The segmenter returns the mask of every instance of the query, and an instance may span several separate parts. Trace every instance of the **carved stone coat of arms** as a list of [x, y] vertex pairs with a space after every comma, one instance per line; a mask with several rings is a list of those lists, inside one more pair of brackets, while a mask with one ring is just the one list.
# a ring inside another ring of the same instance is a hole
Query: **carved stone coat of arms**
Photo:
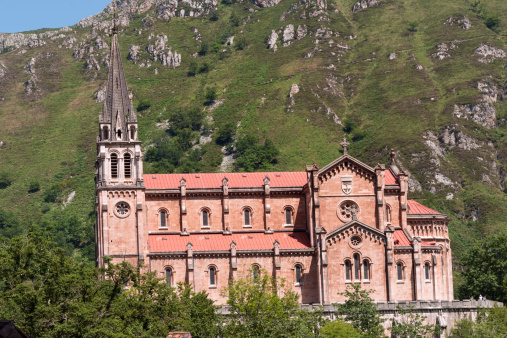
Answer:
[[352, 176], [342, 176], [341, 179], [342, 186], [342, 190], [346, 195], [350, 194], [352, 190]]

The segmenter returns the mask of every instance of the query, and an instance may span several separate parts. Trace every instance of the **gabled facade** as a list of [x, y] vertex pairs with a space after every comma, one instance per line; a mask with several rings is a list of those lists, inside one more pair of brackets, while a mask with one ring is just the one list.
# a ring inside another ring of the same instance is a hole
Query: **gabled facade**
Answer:
[[300, 172], [166, 174], [143, 175], [141, 145], [137, 138], [137, 119], [129, 98], [119, 53], [117, 35], [113, 34], [107, 96], [100, 122], [100, 134], [97, 142], [96, 211], [97, 265], [102, 266], [106, 255], [116, 262], [125, 260], [134, 264], [143, 263], [147, 270], [155, 271], [173, 285], [179, 282], [192, 283], [196, 291], [205, 290], [220, 304], [226, 302], [220, 295], [220, 289], [228, 284], [229, 280], [250, 270], [264, 271], [278, 278], [285, 278], [299, 295], [302, 303], [326, 304], [343, 300], [339, 294], [351, 283], [361, 283], [363, 288], [375, 290], [372, 296], [376, 301], [439, 300], [453, 300], [451, 252], [448, 233], [448, 217], [407, 198], [408, 184], [407, 175], [396, 167], [392, 151], [390, 166], [378, 164], [373, 168], [347, 154], [347, 141], [342, 142], [344, 155], [321, 169], [315, 164]]

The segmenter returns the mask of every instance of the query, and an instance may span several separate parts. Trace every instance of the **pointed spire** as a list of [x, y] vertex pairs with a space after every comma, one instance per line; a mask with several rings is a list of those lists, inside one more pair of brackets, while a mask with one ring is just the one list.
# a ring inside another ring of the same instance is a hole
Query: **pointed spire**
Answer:
[[121, 59], [117, 33], [114, 24], [113, 33], [110, 55], [110, 62], [107, 82], [106, 97], [103, 108], [103, 112], [100, 116], [100, 123], [111, 123], [111, 141], [120, 140], [125, 141], [129, 140], [129, 134], [127, 128], [127, 123], [137, 123], [137, 119], [130, 96], [129, 95]]

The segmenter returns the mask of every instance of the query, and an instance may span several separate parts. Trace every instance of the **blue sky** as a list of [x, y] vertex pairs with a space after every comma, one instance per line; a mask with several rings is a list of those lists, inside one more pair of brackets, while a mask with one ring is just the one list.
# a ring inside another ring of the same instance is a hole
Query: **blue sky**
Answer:
[[106, 7], [110, 0], [0, 0], [0, 33], [7, 33], [20, 32], [44, 28], [57, 28], [76, 24], [79, 20], [88, 16], [99, 13]]

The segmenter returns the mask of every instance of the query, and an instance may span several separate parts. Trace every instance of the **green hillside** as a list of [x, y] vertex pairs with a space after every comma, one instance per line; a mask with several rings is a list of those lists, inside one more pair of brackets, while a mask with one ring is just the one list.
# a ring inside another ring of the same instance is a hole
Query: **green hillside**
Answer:
[[[304, 170], [304, 165], [315, 162], [322, 166], [340, 156], [339, 141], [345, 136], [351, 140], [350, 154], [369, 164], [388, 163], [390, 148], [397, 150], [397, 164], [410, 172], [411, 197], [451, 216], [450, 231], [456, 262], [473, 239], [505, 230], [507, 209], [506, 187], [507, 171], [507, 103], [502, 102], [507, 95], [507, 2], [498, 0], [483, 1], [389, 0], [354, 13], [352, 0], [284, 0], [270, 8], [260, 8], [249, 2], [222, 1], [217, 7], [204, 5], [205, 13], [197, 17], [160, 18], [161, 6], [126, 13], [119, 0], [120, 17], [129, 17], [129, 26], [120, 26], [119, 38], [125, 71], [140, 121], [140, 136], [145, 148], [145, 173], [236, 170]], [[0, 150], [0, 224], [5, 235], [37, 221], [55, 231], [68, 252], [89, 260], [93, 255], [94, 187], [95, 142], [101, 105], [94, 95], [104, 84], [108, 69], [102, 64], [110, 50], [97, 42], [97, 35], [109, 45], [108, 29], [97, 24], [92, 28], [75, 26], [61, 38], [41, 38], [47, 44], [37, 47], [4, 47], [0, 59], [0, 141], [5, 143]], [[155, 45], [159, 35], [167, 35], [165, 51], [181, 54], [181, 65], [167, 68], [146, 51], [149, 44]], [[300, 30], [287, 47], [281, 37], [289, 24]], [[265, 44], [272, 31], [278, 34], [276, 52]], [[126, 59], [132, 45], [139, 46], [136, 62]], [[486, 57], [475, 52], [480, 46], [488, 46]], [[292, 84], [298, 85], [299, 92], [289, 97]], [[179, 3], [178, 9], [193, 10], [185, 3]], [[98, 16], [110, 21], [111, 11]], [[472, 27], [462, 28], [465, 16]], [[26, 65], [35, 57], [32, 69]], [[39, 182], [41, 190], [31, 189]], [[69, 37], [76, 38], [70, 48]], [[225, 43], [233, 35], [234, 43]]]

